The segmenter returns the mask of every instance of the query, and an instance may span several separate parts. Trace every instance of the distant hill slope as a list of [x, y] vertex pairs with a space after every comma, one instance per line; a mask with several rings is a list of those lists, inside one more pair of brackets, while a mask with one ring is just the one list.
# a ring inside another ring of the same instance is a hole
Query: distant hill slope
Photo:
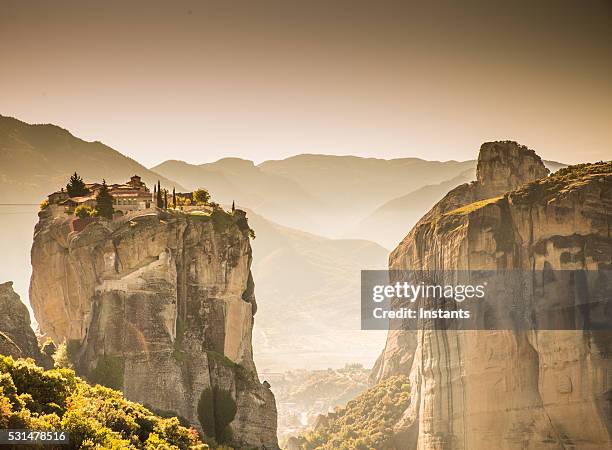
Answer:
[[304, 450], [366, 449], [396, 450], [406, 448], [396, 441], [395, 431], [391, 425], [401, 419], [405, 409], [410, 405], [410, 381], [408, 377], [399, 375], [390, 378], [370, 388], [349, 402], [346, 406], [319, 418], [315, 423], [312, 430], [298, 437], [289, 438], [285, 448], [289, 450], [299, 449]]
[[234, 200], [279, 223], [329, 237], [341, 237], [364, 217], [382, 204], [402, 194], [432, 183], [438, 183], [455, 177], [465, 170], [475, 167], [475, 161], [458, 162], [454, 161], [440, 162], [409, 158], [389, 160], [348, 156], [310, 155], [299, 155], [284, 160], [270, 161], [257, 165], [250, 161], [233, 158], [226, 158], [210, 164], [193, 165], [180, 161], [167, 161], [153, 168], [156, 172], [173, 179], [190, 188], [201, 186], [208, 188], [214, 197], [228, 203]]
[[374, 242], [352, 239], [330, 239], [278, 225], [249, 210], [248, 215], [249, 223], [256, 233], [256, 238], [252, 243], [254, 259], [252, 269], [258, 306], [253, 338], [255, 359], [261, 371], [281, 371], [293, 368], [321, 368], [342, 366], [347, 362], [358, 362], [370, 367], [378, 350], [384, 343], [384, 333], [360, 331], [360, 269], [386, 268], [388, 251]]
[[469, 169], [458, 176], [438, 184], [424, 186], [403, 196], [394, 199], [384, 204], [363, 220], [358, 225], [350, 234], [357, 236], [361, 236], [381, 242], [389, 248], [394, 248], [403, 238], [410, 227], [441, 198], [449, 191], [455, 187], [475, 179], [475, 169]]
[[265, 172], [283, 176], [296, 182], [308, 192], [323, 200], [332, 207], [347, 210], [368, 211], [401, 194], [410, 192], [422, 186], [441, 182], [454, 177], [475, 165], [475, 161], [429, 161], [416, 158], [385, 159], [350, 156], [319, 155], [314, 154], [302, 154], [282, 160], [266, 161], [258, 166]]
[[104, 178], [109, 182], [124, 182], [132, 175], [139, 174], [150, 187], [160, 179], [163, 186], [176, 186], [178, 190], [183, 190], [182, 186], [155, 173], [117, 151], [99, 142], [88, 142], [76, 137], [66, 130], [52, 124], [35, 125], [26, 123], [11, 117], [0, 116], [0, 203], [22, 203], [39, 202], [51, 190], [64, 187], [69, 177], [75, 170], [87, 181], [100, 181]]

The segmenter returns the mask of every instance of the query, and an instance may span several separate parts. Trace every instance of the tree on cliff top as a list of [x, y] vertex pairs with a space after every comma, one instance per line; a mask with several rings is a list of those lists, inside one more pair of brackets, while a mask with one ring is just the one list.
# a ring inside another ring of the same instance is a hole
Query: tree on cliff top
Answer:
[[156, 199], [156, 206], [159, 208], [163, 208], [163, 202], [161, 189], [161, 185], [159, 179], [157, 184]]
[[206, 189], [202, 188], [200, 188], [193, 192], [193, 198], [196, 204], [199, 205], [205, 205], [209, 203], [211, 197], [209, 193]]
[[69, 182], [66, 186], [67, 192], [70, 197], [78, 197], [87, 195], [90, 191], [87, 188], [82, 178], [78, 175], [76, 171], [70, 178]]
[[103, 183], [98, 193], [96, 199], [96, 208], [98, 216], [107, 218], [108, 220], [112, 219], [114, 211], [113, 204], [113, 198], [109, 192], [106, 182], [103, 179]]

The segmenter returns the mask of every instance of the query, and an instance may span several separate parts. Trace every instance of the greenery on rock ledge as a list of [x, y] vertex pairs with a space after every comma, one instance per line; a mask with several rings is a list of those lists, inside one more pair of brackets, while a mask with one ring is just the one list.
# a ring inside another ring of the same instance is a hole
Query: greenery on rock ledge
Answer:
[[561, 196], [567, 194], [575, 189], [579, 188], [591, 180], [596, 180], [603, 183], [610, 179], [612, 172], [612, 162], [602, 162], [581, 164], [570, 166], [560, 169], [548, 177], [530, 183], [509, 194], [513, 203], [518, 204], [530, 204], [538, 202], [546, 202], [552, 198]]
[[68, 448], [91, 449], [97, 448], [114, 449], [208, 449], [206, 445], [201, 442], [195, 430], [181, 426], [178, 418], [160, 418], [140, 404], [126, 400], [120, 392], [99, 385], [91, 386], [76, 376], [73, 370], [63, 368], [46, 370], [35, 365], [33, 361], [0, 356], [0, 429], [64, 430], [70, 433], [71, 444]]

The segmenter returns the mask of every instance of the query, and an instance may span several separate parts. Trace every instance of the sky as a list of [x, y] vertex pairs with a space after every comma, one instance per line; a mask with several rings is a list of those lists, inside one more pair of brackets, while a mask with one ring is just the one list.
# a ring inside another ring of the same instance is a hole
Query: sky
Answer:
[[99, 140], [150, 167], [170, 158], [202, 163], [233, 155], [258, 162], [304, 153], [345, 154], [389, 158], [414, 156], [439, 160], [475, 158], [482, 141], [511, 138], [536, 150], [542, 157], [567, 163], [612, 159], [612, 2], [600, 0], [476, 1], [294, 0], [176, 1], [64, 1], [0, 0], [0, 114], [13, 116], [30, 123], [54, 123], [87, 140]]

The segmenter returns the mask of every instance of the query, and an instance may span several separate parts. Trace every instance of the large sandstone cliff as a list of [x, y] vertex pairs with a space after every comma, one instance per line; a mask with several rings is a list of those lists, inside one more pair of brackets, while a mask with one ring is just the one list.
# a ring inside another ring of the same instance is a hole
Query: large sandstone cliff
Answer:
[[[375, 381], [400, 373], [411, 376], [411, 403], [393, 430], [398, 449], [459, 449], [464, 450], [497, 449], [611, 449], [612, 442], [612, 332], [532, 330], [466, 331], [434, 330], [412, 331], [390, 330], [385, 349], [374, 370]], [[569, 167], [547, 178], [543, 164], [533, 152], [512, 142], [483, 144], [479, 157], [477, 182], [454, 189], [420, 220], [390, 256], [390, 268], [435, 271], [474, 269], [535, 271], [545, 269], [609, 270], [612, 266], [612, 163]]]
[[[214, 434], [215, 426], [207, 422], [220, 415], [219, 410], [228, 406], [215, 404], [216, 392], [228, 393], [236, 407], [235, 417], [221, 438], [240, 448], [277, 448], [275, 399], [271, 391], [259, 382], [252, 356], [251, 335], [256, 306], [250, 269], [251, 255], [248, 225], [243, 211], [229, 214], [219, 210], [209, 216], [167, 211], [158, 211], [126, 220], [107, 221], [102, 219], [88, 225], [80, 232], [71, 231], [68, 219], [47, 217], [43, 211], [36, 227], [31, 255], [33, 271], [30, 289], [30, 300], [42, 332], [57, 342], [67, 341], [70, 356], [75, 362], [77, 371], [93, 382], [100, 382], [122, 390], [128, 398], [183, 417], [209, 434]], [[202, 416], [207, 423], [200, 424]]]

